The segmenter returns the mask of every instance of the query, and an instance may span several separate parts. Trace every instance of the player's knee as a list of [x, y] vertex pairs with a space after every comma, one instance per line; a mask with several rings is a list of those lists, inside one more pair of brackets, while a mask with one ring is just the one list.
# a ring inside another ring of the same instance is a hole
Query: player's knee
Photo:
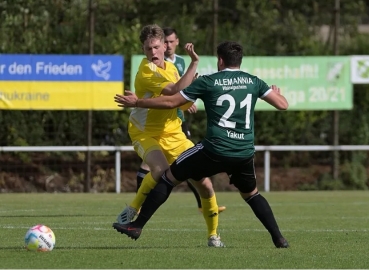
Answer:
[[253, 192], [256, 188], [256, 179], [247, 180], [245, 179], [237, 179], [232, 181], [231, 180], [231, 185], [232, 184], [242, 193], [249, 193]]
[[153, 178], [157, 180], [161, 177], [164, 172], [169, 168], [169, 165], [167, 160], [165, 156], [161, 150], [152, 150], [145, 155], [144, 161], [149, 167]]
[[162, 166], [156, 165], [151, 168], [151, 172], [152, 176], [154, 179], [159, 180], [161, 177], [169, 167], [168, 165], [164, 166]]
[[182, 181], [177, 180], [172, 173], [170, 169], [169, 169], [167, 170], [166, 170], [163, 176], [166, 180], [170, 181], [173, 185], [174, 186], [176, 186], [182, 183]]
[[148, 171], [150, 171], [150, 168], [146, 163], [142, 162], [140, 166], [141, 169]]
[[199, 181], [194, 181], [190, 182], [196, 187], [201, 198], [205, 198], [206, 199], [210, 198], [215, 195], [213, 194], [215, 193], [213, 187], [212, 183], [210, 179], [211, 178], [205, 178]]

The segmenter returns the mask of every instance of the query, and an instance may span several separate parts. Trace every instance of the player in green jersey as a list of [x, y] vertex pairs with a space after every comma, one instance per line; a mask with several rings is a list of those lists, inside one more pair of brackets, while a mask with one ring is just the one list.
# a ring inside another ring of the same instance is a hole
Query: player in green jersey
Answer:
[[[163, 29], [165, 37], [164, 41], [166, 42], [167, 48], [165, 52], [165, 60], [170, 62], [174, 64], [177, 69], [180, 76], [182, 77], [184, 73], [185, 69], [185, 63], [184, 58], [176, 54], [176, 49], [179, 44], [179, 39], [176, 30], [173, 28], [168, 27], [164, 27]], [[182, 131], [186, 134], [187, 138], [191, 137], [189, 129], [182, 110], [178, 108], [177, 112], [178, 116], [182, 121]], [[194, 110], [192, 111], [196, 112], [197, 108], [194, 104]]]
[[218, 72], [198, 78], [190, 86], [174, 95], [149, 99], [139, 99], [132, 93], [127, 90], [127, 96], [117, 95], [115, 99], [121, 106], [151, 108], [174, 108], [195, 102], [198, 97], [203, 100], [207, 116], [207, 129], [205, 137], [200, 143], [182, 153], [178, 158], [163, 175], [156, 187], [149, 193], [138, 217], [135, 221], [120, 227], [120, 232], [136, 239], [140, 236], [142, 229], [152, 215], [169, 196], [174, 186], [189, 178], [194, 179], [200, 194], [212, 191], [212, 187], [203, 185], [202, 177], [223, 172], [228, 174], [231, 184], [238, 188], [242, 198], [251, 208], [256, 216], [270, 233], [274, 245], [278, 248], [287, 248], [289, 244], [280, 231], [271, 208], [266, 199], [258, 192], [254, 166], [254, 111], [256, 102], [260, 98], [280, 110], [288, 109], [288, 103], [284, 96], [280, 94], [280, 89], [275, 86], [270, 87], [263, 81], [257, 77], [240, 70], [243, 53], [242, 46], [235, 42], [224, 42], [217, 47], [218, 63]]
[[[164, 27], [163, 30], [165, 36], [164, 41], [167, 46], [164, 59], [174, 64], [178, 72], [180, 77], [182, 77], [185, 71], [185, 63], [184, 58], [176, 54], [176, 49], [179, 44], [179, 39], [177, 33], [175, 29], [170, 27]], [[150, 170], [148, 166], [144, 163], [142, 163], [137, 173], [136, 182], [137, 180], [137, 192], [145, 176]], [[182, 130], [188, 139], [191, 139], [191, 135], [188, 124], [185, 119], [184, 114], [182, 110], [178, 108], [177, 113], [182, 122]], [[190, 181], [186, 181], [188, 186], [193, 193], [196, 199], [198, 209], [202, 212], [202, 206], [201, 199], [195, 187], [191, 183]], [[195, 103], [187, 111], [191, 113], [196, 113], [197, 109]], [[218, 211], [222, 212], [227, 208], [224, 206], [218, 206]]]

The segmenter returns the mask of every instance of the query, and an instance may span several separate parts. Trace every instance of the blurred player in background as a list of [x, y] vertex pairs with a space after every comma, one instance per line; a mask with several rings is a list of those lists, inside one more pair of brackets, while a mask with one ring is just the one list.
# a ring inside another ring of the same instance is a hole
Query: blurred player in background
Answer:
[[[165, 37], [164, 41], [167, 46], [165, 53], [165, 60], [170, 62], [174, 64], [177, 69], [179, 76], [182, 77], [185, 71], [185, 63], [184, 58], [176, 54], [176, 49], [179, 44], [179, 39], [177, 33], [175, 29], [170, 27], [163, 28]], [[185, 118], [184, 113], [179, 107], [176, 112], [182, 123], [182, 130], [188, 139], [191, 139], [191, 135], [188, 123]], [[136, 192], [137, 192], [145, 176], [150, 170], [149, 166], [143, 162], [142, 162], [139, 169], [137, 173], [137, 188]], [[193, 193], [196, 199], [198, 208], [202, 212], [202, 208], [201, 199], [195, 187], [191, 183], [190, 181], [186, 181], [188, 186]], [[187, 111], [190, 113], [197, 113], [197, 108], [194, 103]], [[218, 211], [221, 212], [227, 208], [224, 206], [218, 206]]]

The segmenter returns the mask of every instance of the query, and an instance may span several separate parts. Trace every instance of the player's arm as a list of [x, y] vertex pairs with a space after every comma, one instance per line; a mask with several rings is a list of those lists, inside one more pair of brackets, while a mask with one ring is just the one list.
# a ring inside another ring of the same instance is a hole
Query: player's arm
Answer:
[[180, 93], [176, 93], [175, 95], [169, 96], [161, 96], [156, 98], [146, 99], [138, 99], [136, 103], [136, 107], [143, 108], [165, 109], [170, 109], [179, 107], [184, 104], [188, 102]]
[[136, 107], [145, 108], [164, 109], [168, 109], [180, 107], [183, 110], [187, 110], [195, 102], [197, 98], [201, 98], [201, 93], [206, 89], [206, 85], [203, 78], [199, 78], [194, 81], [190, 86], [183, 90], [173, 95], [169, 96], [165, 96], [163, 95], [155, 98], [151, 98], [139, 99], [133, 92], [129, 91], [125, 91], [125, 95], [118, 94], [113, 98], [119, 107]]
[[169, 95], [167, 96], [173, 95], [177, 93], [191, 84], [195, 75], [197, 68], [199, 60], [198, 56], [194, 50], [194, 45], [191, 43], [187, 43], [185, 47], [185, 49], [188, 54], [191, 58], [191, 62], [186, 72], [180, 79], [176, 84], [171, 83], [167, 84], [163, 89], [161, 93], [163, 95]]
[[[185, 104], [180, 107], [181, 110], [189, 112], [191, 114], [193, 114], [197, 112], [197, 107], [195, 103], [194, 104], [195, 100], [191, 100], [191, 101]], [[193, 79], [192, 84], [198, 77], [198, 73], [196, 73]], [[188, 97], [187, 100], [190, 100]]]
[[272, 85], [270, 89], [271, 89], [265, 96], [261, 97], [262, 99], [279, 110], [287, 110], [289, 105], [288, 102], [284, 96], [280, 93], [280, 89], [277, 86], [273, 85]]
[[136, 95], [130, 91], [125, 91], [126, 95], [121, 95], [117, 94], [114, 99], [119, 104], [118, 107], [136, 107], [143, 108], [166, 109], [170, 109], [180, 107], [184, 110], [188, 109], [193, 104], [193, 100], [187, 100], [181, 92], [175, 94], [170, 96], [161, 96], [154, 98], [138, 99]]

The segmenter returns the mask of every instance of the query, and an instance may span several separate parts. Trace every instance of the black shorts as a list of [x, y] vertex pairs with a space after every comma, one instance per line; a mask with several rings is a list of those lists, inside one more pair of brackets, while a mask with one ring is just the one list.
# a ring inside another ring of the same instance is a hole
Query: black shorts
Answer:
[[254, 157], [246, 158], [236, 158], [224, 157], [216, 155], [207, 151], [201, 143], [199, 143], [182, 153], [170, 167], [173, 176], [179, 181], [184, 181], [188, 179], [192, 179], [198, 181], [205, 177], [209, 177], [219, 173], [227, 173], [230, 179], [230, 184], [234, 184], [240, 191], [245, 193], [250, 192], [256, 188], [256, 179], [254, 163]]
[[184, 121], [183, 123], [182, 121], [182, 130], [185, 135], [186, 135], [187, 139], [191, 139], [191, 134], [189, 130], [189, 126], [187, 122], [188, 121]]

